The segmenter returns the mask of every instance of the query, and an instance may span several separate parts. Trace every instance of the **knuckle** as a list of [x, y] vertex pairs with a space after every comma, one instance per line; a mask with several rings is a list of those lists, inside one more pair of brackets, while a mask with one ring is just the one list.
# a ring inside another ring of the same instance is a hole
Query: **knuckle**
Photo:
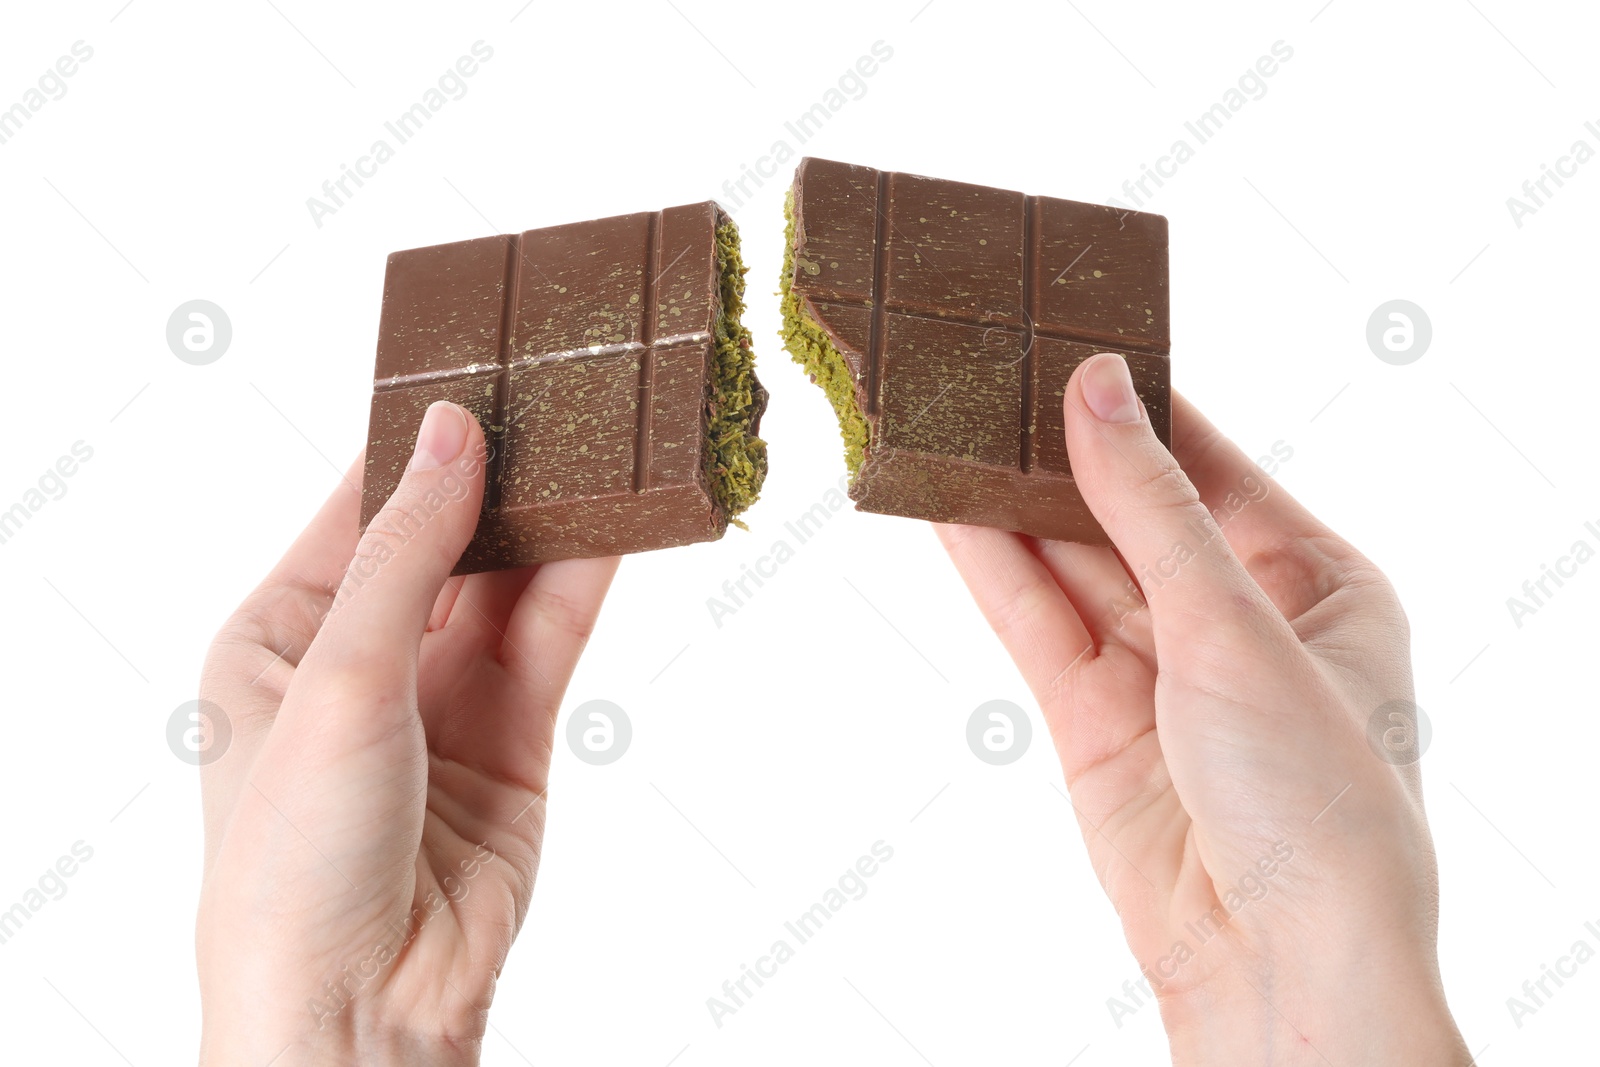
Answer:
[[535, 616], [541, 628], [575, 636], [581, 642], [586, 642], [591, 635], [596, 622], [596, 615], [590, 606], [564, 593], [551, 590], [546, 590], [539, 593], [534, 603]]
[[1173, 517], [1161, 519], [1163, 525], [1190, 516], [1204, 528], [1214, 527], [1214, 518], [1201, 500], [1197, 489], [1184, 471], [1171, 459], [1161, 459], [1142, 469], [1108, 503], [1110, 525], [1117, 526], [1129, 520], [1129, 516], [1154, 512], [1169, 512]]
[[358, 550], [387, 548], [395, 550], [421, 534], [435, 517], [435, 512], [416, 494], [401, 492], [390, 498], [374, 517], [364, 534]]
[[387, 704], [407, 700], [410, 689], [409, 676], [389, 658], [372, 652], [355, 649], [342, 649], [332, 660], [318, 664], [314, 674], [313, 700], [324, 707], [347, 707], [354, 704]]
[[1255, 545], [1241, 560], [1248, 574], [1262, 589], [1272, 591], [1272, 598], [1289, 618], [1298, 617], [1337, 593], [1348, 581], [1348, 570], [1344, 556], [1338, 546], [1320, 537], [1284, 529]]
[[255, 594], [234, 611], [215, 634], [208, 651], [208, 659], [227, 651], [270, 643], [273, 639], [276, 627], [273, 615], [261, 606]]
[[1032, 631], [1036, 620], [1045, 609], [1045, 603], [1048, 597], [1043, 583], [1027, 581], [1019, 577], [1012, 582], [1005, 595], [999, 598], [993, 611], [992, 621], [995, 628], [1002, 633], [1022, 635]]
[[1387, 576], [1375, 565], [1359, 554], [1355, 554], [1348, 564], [1346, 584], [1359, 591], [1366, 600], [1372, 604], [1377, 613], [1397, 627], [1400, 634], [1409, 639], [1410, 629], [1409, 620], [1396, 588]]
[[360, 539], [350, 566], [350, 572], [362, 578], [371, 578], [380, 567], [414, 545], [433, 556], [435, 562], [454, 565], [444, 539], [436, 535], [429, 536], [430, 526], [439, 520], [445, 508], [424, 494], [401, 491], [390, 499], [375, 516]]
[[1135, 495], [1159, 506], [1182, 507], [1198, 504], [1200, 500], [1198, 492], [1186, 473], [1173, 461], [1164, 459], [1158, 461], [1150, 468], [1141, 472], [1135, 484], [1130, 488]]
[[333, 587], [322, 588], [298, 581], [285, 581], [269, 578], [243, 601], [217, 631], [208, 649], [206, 661], [208, 671], [215, 664], [234, 664], [265, 649], [294, 664], [319, 630], [333, 596]]
[[1207, 619], [1204, 625], [1191, 628], [1189, 639], [1176, 645], [1166, 665], [1173, 680], [1191, 688], [1208, 691], [1213, 696], [1235, 702], [1248, 703], [1252, 693], [1259, 689], [1264, 679], [1272, 678], [1282, 671], [1280, 659], [1285, 653], [1284, 643], [1276, 639], [1258, 616], [1247, 614], [1229, 614]]

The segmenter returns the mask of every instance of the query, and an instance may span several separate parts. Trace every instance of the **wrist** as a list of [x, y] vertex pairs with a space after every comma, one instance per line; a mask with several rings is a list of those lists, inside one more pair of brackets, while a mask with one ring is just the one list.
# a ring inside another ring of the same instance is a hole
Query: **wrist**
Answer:
[[312, 1026], [274, 1026], [258, 1020], [240, 1021], [239, 1025], [214, 1025], [209, 1019], [203, 1029], [200, 1059], [201, 1067], [270, 1062], [273, 1067], [318, 1067], [359, 1063], [365, 1067], [474, 1067], [480, 1062], [481, 1040], [455, 1042], [434, 1036], [394, 1031], [363, 1031], [349, 1026], [319, 1030]]
[[1334, 1063], [1406, 1064], [1410, 1067], [1469, 1067], [1471, 1059], [1447, 1006], [1436, 978], [1401, 979], [1373, 969], [1336, 982], [1318, 982], [1311, 988], [1270, 971], [1220, 975], [1212, 982], [1159, 1002], [1169, 1039], [1174, 1067], [1296, 1067]]
[[[274, 1067], [308, 1067], [321, 1064], [435, 1067], [472, 1067], [480, 1062], [482, 1040], [487, 1024], [486, 996], [469, 997], [444, 978], [445, 996], [437, 1003], [417, 1004], [417, 990], [400, 987], [400, 996], [384, 980], [394, 973], [381, 965], [392, 964], [394, 955], [368, 954], [336, 972], [298, 956], [288, 962], [261, 940], [221, 948], [210, 934], [217, 925], [202, 922], [197, 940], [202, 1014], [200, 1065], [270, 1064]], [[319, 985], [305, 975], [327, 974]], [[467, 991], [480, 994], [470, 983]]]

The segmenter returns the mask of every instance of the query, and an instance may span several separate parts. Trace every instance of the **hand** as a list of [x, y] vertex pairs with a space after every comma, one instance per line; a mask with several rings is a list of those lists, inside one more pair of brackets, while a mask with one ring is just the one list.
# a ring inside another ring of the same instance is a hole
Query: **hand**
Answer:
[[426, 414], [410, 469], [366, 535], [358, 534], [360, 460], [286, 556], [222, 628], [207, 657], [201, 691], [231, 722], [232, 745], [202, 772], [207, 857], [196, 934], [204, 1020], [202, 1062], [218, 1064], [475, 1063], [499, 969], [527, 911], [540, 853], [554, 718], [617, 565], [617, 558], [569, 561], [460, 579], [448, 577], [476, 527], [483, 493], [485, 442], [476, 420], [456, 405], [436, 404]]
[[1026, 678], [1051, 729], [1094, 869], [1116, 910], [1150, 989], [1127, 989], [1130, 1007], [1153, 990], [1178, 1064], [1466, 1064], [1469, 1058], [1445, 1004], [1437, 962], [1437, 873], [1416, 767], [1379, 758], [1368, 744], [1368, 722], [1382, 704], [1412, 699], [1407, 622], [1392, 588], [1374, 566], [1294, 501], [1181, 397], [1174, 397], [1175, 460], [1156, 438], [1121, 357], [1102, 353], [1078, 367], [1065, 393], [1066, 439], [1076, 482], [1116, 549], [1052, 542], [989, 529], [945, 525], [939, 533], [980, 607]]

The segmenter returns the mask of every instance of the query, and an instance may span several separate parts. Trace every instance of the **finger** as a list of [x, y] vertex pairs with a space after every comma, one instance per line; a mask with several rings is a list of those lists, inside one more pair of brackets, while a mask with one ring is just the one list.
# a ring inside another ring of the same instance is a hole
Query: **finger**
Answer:
[[460, 591], [465, 580], [463, 576], [456, 576], [447, 580], [436, 601], [428, 622], [427, 631], [432, 632], [443, 628], [449, 619]]
[[620, 562], [620, 556], [589, 559], [565, 560], [542, 565], [514, 608], [507, 625], [500, 658], [510, 672], [528, 682], [557, 687], [557, 703], [595, 624], [603, 600]]
[[503, 701], [478, 720], [470, 736], [450, 739], [451, 745], [473, 750], [470, 760], [503, 780], [521, 782], [534, 790], [542, 789], [548, 766], [554, 721], [577, 661], [593, 630], [606, 593], [621, 559], [617, 557], [557, 561], [540, 565], [513, 608], [499, 647], [498, 659], [521, 698]]
[[[1187, 399], [1173, 393], [1174, 453], [1238, 558], [1285, 618], [1297, 619], [1337, 589], [1345, 569], [1342, 563], [1353, 551], [1215, 427]], [[1293, 452], [1280, 442], [1265, 459], [1274, 466]]]
[[[1153, 670], [1139, 655], [1115, 644], [1099, 648], [1042, 553], [1067, 546], [982, 527], [938, 525], [934, 526], [983, 613], [1012, 656], [1039, 703], [1053, 737], [1069, 784], [1085, 771], [1121, 751], [1154, 727]], [[1122, 570], [1109, 551], [1101, 550], [1117, 570]]]
[[[498, 661], [510, 614], [536, 570], [537, 566], [451, 578], [442, 590], [419, 650], [419, 703], [426, 725], [432, 729], [438, 708], [448, 703], [450, 694], [459, 689], [460, 681], [475, 671], [474, 660], [486, 663]], [[441, 624], [437, 624], [444, 603], [450, 604], [448, 618]]]
[[1154, 652], [1151, 636], [1150, 615], [1141, 592], [1113, 548], [1040, 539], [1032, 543], [1033, 550], [1071, 602], [1098, 647], [1113, 644], [1121, 645], [1153, 664]]
[[[538, 568], [530, 567], [472, 575], [465, 579], [450, 579], [458, 591], [453, 597], [453, 610], [446, 624], [425, 634], [419, 651], [418, 705], [431, 747], [447, 758], [457, 758], [451, 747], [457, 744], [455, 722], [460, 719], [468, 731], [479, 732], [486, 728], [478, 700], [463, 699], [463, 681], [483, 676], [486, 668], [494, 668], [497, 683], [502, 672], [498, 664], [511, 612]], [[517, 714], [525, 714], [527, 709], [518, 704]]]
[[1073, 665], [1092, 657], [1093, 640], [1075, 608], [1042, 561], [1030, 551], [1021, 535], [983, 527], [934, 523], [935, 530], [981, 611], [1011, 656], [1041, 706], [1053, 701]]
[[503, 640], [514, 608], [537, 571], [537, 566], [477, 574], [465, 578], [448, 619], [448, 626], [466, 629], [498, 648]]
[[1101, 352], [1080, 365], [1069, 380], [1064, 401], [1067, 446], [1075, 480], [1090, 509], [1115, 544], [1152, 609], [1158, 655], [1163, 654], [1163, 634], [1170, 634], [1177, 645], [1179, 636], [1222, 629], [1245, 630], [1258, 637], [1273, 631], [1284, 641], [1293, 634], [1231, 550], [1192, 483], [1157, 437], [1135, 392], [1126, 362], [1120, 355]]
[[[476, 528], [483, 494], [485, 443], [477, 421], [463, 408], [445, 401], [432, 404], [424, 417], [413, 456], [396, 489], [359, 540], [329, 614], [295, 681], [313, 688], [349, 689], [359, 703], [376, 704], [394, 713], [411, 715], [419, 643], [440, 593]], [[387, 730], [392, 721], [372, 725]]]

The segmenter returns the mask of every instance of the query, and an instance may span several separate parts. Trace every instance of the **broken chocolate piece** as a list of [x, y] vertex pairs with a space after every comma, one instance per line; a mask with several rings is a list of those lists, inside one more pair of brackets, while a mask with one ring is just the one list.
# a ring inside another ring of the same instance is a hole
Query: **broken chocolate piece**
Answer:
[[1108, 539], [1084, 503], [1072, 478], [1064, 442], [1063, 397], [1076, 365], [1101, 350], [1123, 354], [1159, 438], [1170, 441], [1167, 221], [1157, 215], [809, 158], [798, 167], [789, 204], [789, 235], [782, 285], [785, 345], [827, 394], [838, 417], [858, 510], [1006, 529], [1053, 539], [1105, 544]]
[[489, 449], [484, 506], [477, 531], [454, 573], [464, 574], [562, 559], [644, 551], [716, 539], [758, 495], [767, 467], [765, 444], [756, 435], [768, 395], [755, 378], [749, 333], [740, 322], [744, 284], [736, 228], [715, 203], [703, 203], [398, 252], [388, 257], [360, 520], [372, 523], [405, 471], [423, 414], [433, 401], [450, 400], [472, 411], [484, 429]]

